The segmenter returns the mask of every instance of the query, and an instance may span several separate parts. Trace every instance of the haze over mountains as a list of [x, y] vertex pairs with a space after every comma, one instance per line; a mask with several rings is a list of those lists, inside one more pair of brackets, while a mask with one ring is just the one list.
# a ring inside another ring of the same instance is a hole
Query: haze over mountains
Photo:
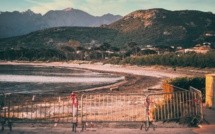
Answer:
[[102, 16], [94, 16], [87, 13], [83, 11], [71, 8], [66, 8], [68, 9], [60, 10], [52, 10], [43, 15], [34, 13], [33, 11], [29, 10], [22, 12], [15, 11], [13, 12], [0, 12], [0, 38], [10, 37], [15, 36], [22, 35], [35, 31], [39, 30], [53, 27], [70, 26], [76, 26], [93, 27], [97, 27], [101, 25], [102, 24], [109, 24], [113, 22], [122, 18], [122, 16], [109, 14], [106, 14]]
[[[70, 8], [65, 11], [51, 11], [41, 17], [41, 14], [35, 14], [30, 11], [22, 13], [25, 15], [20, 15], [19, 19], [23, 16], [33, 16], [30, 20], [23, 22], [22, 26], [28, 27], [31, 22], [35, 24], [30, 27], [32, 31], [39, 27], [41, 29], [49, 27], [56, 27], [48, 29], [42, 30], [18, 37], [4, 39], [0, 39], [0, 48], [8, 48], [28, 47], [32, 48], [41, 47], [46, 47], [53, 48], [66, 43], [70, 40], [74, 40], [78, 41], [83, 45], [88, 45], [94, 43], [100, 44], [107, 42], [118, 47], [122, 47], [132, 41], [133, 41], [142, 46], [150, 44], [151, 45], [161, 45], [191, 47], [197, 44], [201, 44], [205, 42], [208, 42], [214, 45], [215, 43], [215, 14], [208, 12], [204, 12], [191, 10], [175, 11], [171, 11], [163, 9], [157, 9], [141, 10], [135, 11], [121, 18], [120, 16], [114, 16], [109, 14], [99, 17], [92, 16], [79, 10], [70, 11]], [[100, 27], [60, 27], [63, 26], [76, 25], [83, 26], [87, 25], [92, 26], [106, 23], [111, 21], [114, 23]], [[69, 14], [69, 18], [62, 15], [68, 10]], [[8, 27], [15, 32], [21, 32], [13, 27]], [[10, 26], [19, 22], [12, 21]], [[40, 21], [39, 18], [42, 18], [48, 21]], [[1, 30], [8, 30], [1, 26]], [[79, 17], [72, 14], [81, 14]], [[26, 32], [25, 28], [19, 30]], [[82, 19], [87, 17], [86, 22]], [[1, 36], [6, 34], [1, 32]], [[117, 21], [113, 22], [115, 17]], [[16, 12], [13, 14], [21, 14]]]

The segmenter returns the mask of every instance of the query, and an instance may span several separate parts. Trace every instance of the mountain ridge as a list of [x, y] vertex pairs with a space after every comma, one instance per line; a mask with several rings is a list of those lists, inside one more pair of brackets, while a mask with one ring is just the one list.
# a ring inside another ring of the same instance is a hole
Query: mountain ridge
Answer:
[[[199, 42], [196, 40], [198, 40], [207, 33], [215, 33], [215, 14], [208, 12], [204, 12], [192, 10], [170, 11], [171, 10], [160, 9], [154, 8], [156, 9], [142, 10], [138, 10], [131, 13], [125, 16], [119, 20], [115, 22], [108, 25], [108, 28], [113, 29], [119, 31], [119, 34], [123, 35], [124, 43], [131, 41], [135, 41], [139, 44], [164, 45], [168, 44], [169, 45], [180, 45], [184, 46], [189, 45], [194, 45]], [[115, 40], [122, 40], [119, 35]]]
[[12, 12], [1, 12], [0, 15], [0, 38], [3, 38], [17, 36], [27, 34], [34, 31], [48, 28], [64, 26], [76, 26], [93, 27], [97, 27], [103, 24], [109, 24], [121, 18], [122, 16], [117, 15], [99, 16], [95, 16], [91, 15], [88, 13], [81, 10], [70, 8], [71, 9], [67, 8], [68, 9], [60, 10], [52, 10], [48, 11], [45, 15], [35, 13], [29, 9], [23, 12], [14, 11]]
[[59, 27], [38, 31], [25, 35], [16, 38], [12, 38], [4, 39], [0, 40], [0, 48], [7, 46], [8, 49], [10, 46], [17, 47], [23, 46], [28, 47], [37, 47], [38, 43], [42, 47], [48, 47], [53, 48], [60, 44], [64, 44], [70, 40], [74, 40], [79, 41], [82, 45], [86, 45], [92, 42], [96, 42], [97, 44], [101, 44], [107, 42], [112, 45], [118, 47], [126, 47], [129, 42], [136, 42], [138, 46], [144, 46], [149, 45], [158, 46], [162, 45], [169, 46], [181, 46], [185, 48], [193, 47], [197, 44], [203, 44], [208, 42], [213, 45], [215, 44], [215, 14], [208, 12], [204, 12], [192, 10], [172, 11], [167, 10], [163, 9], [151, 9], [147, 10], [139, 10], [135, 11], [112, 23], [108, 25], [104, 25], [100, 27], [89, 28], [85, 27]]

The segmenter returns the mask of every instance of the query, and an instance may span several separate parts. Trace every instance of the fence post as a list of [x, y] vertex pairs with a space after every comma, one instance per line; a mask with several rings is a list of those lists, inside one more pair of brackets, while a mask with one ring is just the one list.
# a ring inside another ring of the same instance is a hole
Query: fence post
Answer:
[[[78, 100], [75, 93], [73, 91], [70, 96], [72, 100], [72, 107], [73, 121], [72, 131], [76, 132], [76, 130], [78, 119]], [[75, 117], [75, 122], [74, 120]]]
[[87, 123], [83, 122], [83, 98], [85, 94], [82, 94], [81, 99], [81, 119], [82, 131], [86, 130], [86, 124]]
[[4, 131], [4, 126], [6, 122], [5, 119], [1, 118], [3, 119], [1, 119], [2, 131]]
[[8, 101], [8, 126], [10, 129], [11, 132], [12, 130], [12, 126], [13, 122], [11, 118], [10, 117], [10, 108], [11, 102], [10, 104], [11, 100], [11, 94], [9, 94]]
[[149, 127], [152, 126], [153, 128], [154, 131], [155, 129], [155, 127], [152, 123], [152, 121], [150, 121], [150, 115], [151, 113], [149, 108], [150, 106], [150, 101], [149, 94], [146, 98], [146, 115], [147, 119], [145, 125], [145, 130], [148, 131]]
[[200, 103], [199, 106], [200, 110], [199, 108], [200, 120], [199, 122], [204, 121], [208, 124], [209, 124], [209, 122], [205, 120], [203, 110], [203, 100], [202, 96], [203, 98], [201, 91], [191, 86], [190, 85], [189, 89], [192, 93], [193, 92], [197, 93], [197, 99], [198, 97], [197, 101]]
[[0, 108], [1, 112], [0, 115], [1, 118], [0, 119], [2, 127], [1, 131], [4, 131], [4, 127], [6, 122], [6, 115], [5, 102], [5, 95], [3, 94], [1, 94], [0, 99]]

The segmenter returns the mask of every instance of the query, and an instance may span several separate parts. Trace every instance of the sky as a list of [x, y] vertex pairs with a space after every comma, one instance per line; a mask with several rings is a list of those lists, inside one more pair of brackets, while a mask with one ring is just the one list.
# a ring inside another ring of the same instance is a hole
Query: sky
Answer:
[[0, 0], [0, 11], [4, 12], [7, 11], [11, 12], [14, 11], [19, 11], [21, 12], [25, 11], [29, 9], [36, 13], [39, 13], [44, 14], [50, 10], [62, 10], [66, 8], [72, 8], [82, 10], [92, 15], [96, 16], [100, 16], [109, 13], [116, 15], [121, 15], [123, 16], [137, 10], [144, 10], [154, 8], [163, 8], [169, 10], [198, 10], [206, 12], [211, 12], [215, 13], [215, 0]]

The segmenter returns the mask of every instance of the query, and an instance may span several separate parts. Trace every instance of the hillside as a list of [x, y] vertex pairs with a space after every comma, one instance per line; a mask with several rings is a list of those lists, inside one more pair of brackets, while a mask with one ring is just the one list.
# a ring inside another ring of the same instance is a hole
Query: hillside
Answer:
[[71, 40], [75, 40], [79, 41], [82, 45], [90, 45], [101, 44], [104, 42], [111, 42], [113, 38], [117, 35], [117, 31], [115, 30], [104, 28], [94, 27], [96, 28], [86, 27], [60, 27], [56, 28], [52, 28], [43, 30], [36, 31], [26, 35], [8, 38], [0, 39], [0, 49], [9, 49], [13, 48], [14, 49], [20, 49], [21, 47], [28, 48], [36, 48], [34, 49], [41, 48], [55, 48], [59, 46], [63, 45]]
[[[106, 42], [114, 46], [121, 47], [125, 47], [130, 42], [134, 41], [140, 46], [144, 46], [149, 44], [156, 46], [158, 45], [191, 47], [197, 44], [202, 44], [207, 41], [213, 45], [215, 44], [215, 15], [209, 12], [191, 11], [187, 10], [183, 11], [170, 11], [162, 9], [151, 9], [149, 10], [139, 10], [131, 13], [125, 16], [121, 19], [109, 25], [104, 25], [100, 27], [95, 28], [85, 27], [59, 27], [36, 31], [26, 35], [10, 38], [0, 39], [0, 49], [13, 48], [17, 49], [21, 47], [38, 48], [48, 47], [49, 48], [55, 48], [60, 45], [64, 44], [70, 40], [74, 40], [79, 41], [83, 45], [96, 45]], [[108, 17], [112, 16], [108, 14], [102, 17]]]
[[187, 47], [209, 40], [215, 37], [205, 37], [207, 33], [213, 35], [215, 32], [215, 15], [209, 12], [192, 11], [188, 10], [182, 11], [170, 11], [162, 9], [151, 9], [149, 10], [139, 10], [131, 13], [125, 16], [121, 19], [109, 25], [108, 27], [115, 30], [119, 31], [118, 35], [115, 40], [117, 42], [125, 43], [130, 41], [134, 41], [141, 45], [151, 44], [152, 45], [179, 45]]

